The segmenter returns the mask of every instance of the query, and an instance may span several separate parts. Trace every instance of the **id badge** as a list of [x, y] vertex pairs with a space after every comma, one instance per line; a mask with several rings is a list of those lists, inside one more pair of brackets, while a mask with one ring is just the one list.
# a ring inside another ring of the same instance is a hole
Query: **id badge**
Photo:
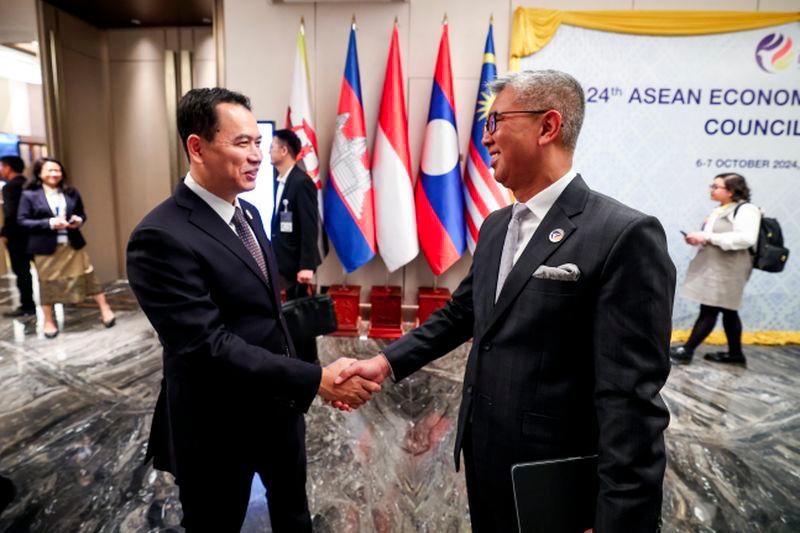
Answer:
[[293, 230], [292, 213], [291, 211], [283, 211], [279, 213], [280, 219], [280, 223], [279, 225], [281, 233], [292, 233]]

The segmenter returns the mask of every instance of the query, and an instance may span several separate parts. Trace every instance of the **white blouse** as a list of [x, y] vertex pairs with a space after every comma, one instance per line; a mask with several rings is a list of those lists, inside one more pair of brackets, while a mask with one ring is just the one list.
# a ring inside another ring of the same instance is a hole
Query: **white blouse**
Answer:
[[744, 203], [736, 210], [730, 210], [724, 217], [728, 218], [733, 224], [733, 230], [728, 232], [715, 233], [711, 231], [718, 217], [719, 210], [715, 209], [705, 221], [702, 232], [710, 244], [717, 246], [723, 250], [730, 251], [747, 249], [756, 245], [762, 216], [761, 210], [756, 205], [749, 203]]

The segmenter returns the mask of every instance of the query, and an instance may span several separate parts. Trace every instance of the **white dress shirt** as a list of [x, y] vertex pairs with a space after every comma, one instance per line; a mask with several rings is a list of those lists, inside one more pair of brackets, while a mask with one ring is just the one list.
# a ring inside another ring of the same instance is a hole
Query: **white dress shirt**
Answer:
[[[233, 204], [232, 204], [210, 192], [196, 182], [188, 171], [183, 182], [190, 190], [196, 194], [216, 212], [234, 233], [239, 237], [234, 224], [233, 219], [236, 207], [241, 207], [237, 196]], [[251, 233], [256, 243], [258, 241], [252, 231], [249, 224], [247, 224], [247, 230]], [[250, 215], [247, 212], [245, 216]]]
[[[737, 209], [731, 209], [724, 213], [728, 205], [716, 208], [709, 216], [703, 225], [702, 232], [710, 244], [717, 246], [723, 250], [730, 251], [747, 249], [756, 245], [761, 221], [761, 210], [752, 203], [744, 203]], [[728, 232], [713, 233], [712, 230], [716, 221], [720, 215], [730, 220], [733, 225], [733, 230]]]
[[[54, 227], [55, 221], [58, 218], [66, 219], [66, 199], [61, 189], [51, 187], [43, 183], [42, 185], [45, 197], [51, 210], [55, 216], [49, 220], [51, 229]], [[66, 229], [60, 229], [57, 234], [57, 244], [63, 244], [68, 243], [68, 235]]]
[[292, 165], [284, 174], [278, 176], [277, 181], [278, 184], [276, 193], [275, 206], [275, 215], [280, 211], [281, 201], [285, 186], [288, 176], [296, 165]]
[[[540, 224], [559, 197], [570, 183], [576, 177], [577, 173], [570, 169], [567, 173], [549, 186], [532, 197], [524, 204], [529, 208], [520, 220], [520, 237], [514, 255], [513, 263], [515, 264], [525, 249]], [[515, 201], [515, 204], [520, 203]]]

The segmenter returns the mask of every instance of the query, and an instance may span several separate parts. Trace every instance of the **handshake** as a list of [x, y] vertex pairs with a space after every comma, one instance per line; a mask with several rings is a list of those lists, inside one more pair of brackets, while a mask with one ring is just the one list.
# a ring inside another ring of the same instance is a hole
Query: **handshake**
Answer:
[[381, 383], [393, 373], [386, 357], [380, 354], [370, 359], [364, 360], [358, 360], [350, 358], [341, 358], [322, 368], [322, 377], [319, 387], [318, 394], [327, 403], [338, 409], [349, 412], [361, 406], [371, 399], [373, 394], [381, 391]]

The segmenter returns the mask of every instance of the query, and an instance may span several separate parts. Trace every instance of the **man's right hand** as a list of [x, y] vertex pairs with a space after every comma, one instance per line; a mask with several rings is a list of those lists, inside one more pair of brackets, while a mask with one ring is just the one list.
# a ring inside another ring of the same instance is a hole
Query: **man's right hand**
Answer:
[[387, 359], [383, 354], [379, 354], [369, 359], [354, 362], [341, 371], [336, 379], [335, 383], [340, 384], [354, 376], [359, 376], [363, 378], [379, 384], [383, 382], [386, 378], [392, 375], [392, 371]]
[[348, 411], [359, 407], [371, 399], [373, 394], [381, 390], [380, 384], [361, 377], [357, 377], [346, 382], [337, 382], [336, 380], [344, 368], [349, 366], [356, 361], [355, 359], [341, 358], [322, 369], [322, 377], [319, 388], [318, 393], [326, 402], [336, 405], [340, 409]]

